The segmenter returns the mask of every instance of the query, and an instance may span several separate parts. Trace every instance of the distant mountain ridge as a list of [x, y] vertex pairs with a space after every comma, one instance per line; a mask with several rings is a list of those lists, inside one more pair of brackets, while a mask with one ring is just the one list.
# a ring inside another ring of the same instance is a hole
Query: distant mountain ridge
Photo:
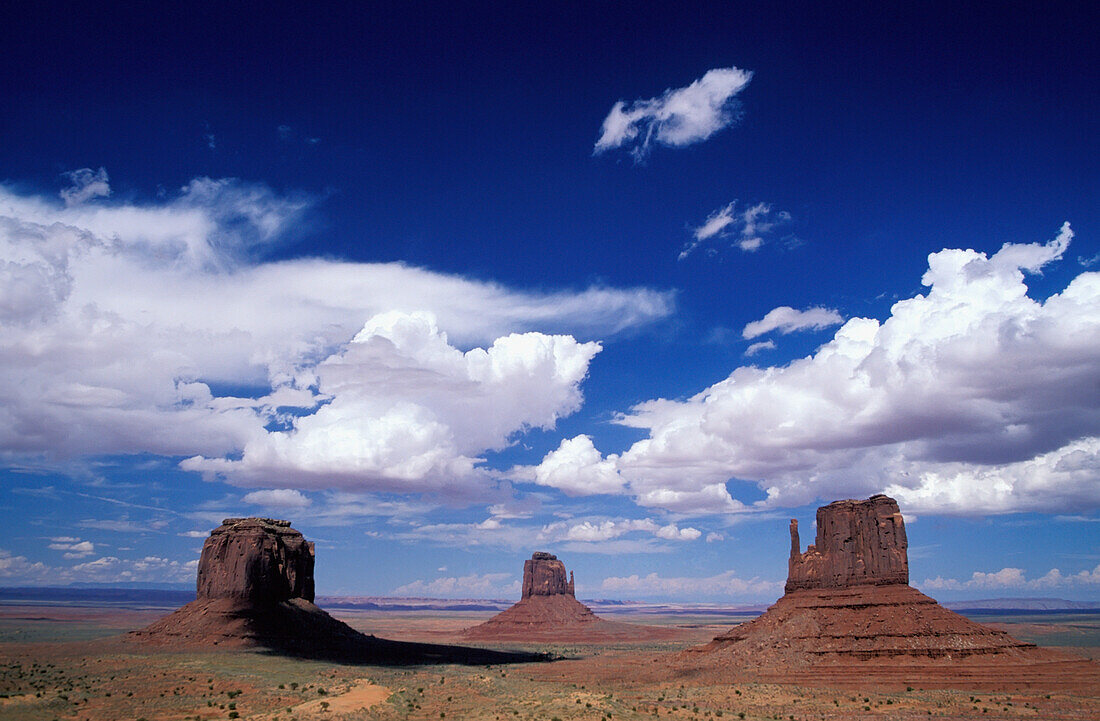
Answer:
[[[132, 608], [157, 607], [176, 607], [195, 598], [194, 584], [129, 584], [73, 584], [68, 586], [0, 587], [0, 604], [108, 606]], [[319, 606], [336, 610], [419, 611], [499, 611], [509, 607], [513, 601], [500, 599], [449, 599], [418, 597], [330, 595], [316, 597]], [[610, 599], [585, 599], [584, 603], [594, 610], [617, 613], [718, 615], [729, 614], [756, 614], [765, 611], [769, 604], [741, 604], [627, 601]], [[993, 598], [943, 603], [948, 608], [965, 613], [1078, 612], [1100, 612], [1100, 601], [1074, 601], [1056, 598]]]
[[951, 609], [959, 611], [978, 611], [982, 610], [997, 611], [1071, 611], [1100, 610], [1100, 601], [1086, 602], [1081, 602], [1055, 598], [994, 598], [953, 602], [942, 604]]

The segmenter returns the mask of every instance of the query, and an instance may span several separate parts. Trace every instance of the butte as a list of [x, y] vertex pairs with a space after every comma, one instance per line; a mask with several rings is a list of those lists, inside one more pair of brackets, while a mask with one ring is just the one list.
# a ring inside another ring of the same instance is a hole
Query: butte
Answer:
[[362, 634], [314, 605], [314, 544], [307, 541], [288, 521], [263, 518], [227, 518], [205, 541], [198, 566], [197, 599], [145, 628], [128, 634], [130, 641], [146, 645], [195, 650], [214, 648], [253, 648], [286, 655], [374, 664], [457, 663], [480, 664], [540, 660], [531, 654], [505, 654], [482, 649], [393, 641]]
[[841, 500], [818, 509], [816, 541], [801, 553], [796, 520], [790, 521], [791, 545], [785, 594], [763, 614], [720, 635], [705, 646], [685, 651], [679, 659], [698, 669], [750, 669], [760, 680], [852, 685], [874, 681], [904, 685], [1010, 687], [1037, 685], [1054, 688], [1096, 685], [1100, 665], [1021, 641], [948, 610], [910, 585], [904, 521], [896, 501], [882, 494], [863, 500]]
[[495, 642], [539, 642], [582, 643], [646, 641], [673, 638], [680, 635], [679, 630], [608, 621], [597, 616], [586, 606], [576, 599], [573, 575], [570, 571], [567, 581], [565, 565], [553, 555], [545, 552], [536, 552], [524, 564], [521, 600], [484, 623], [465, 630], [461, 635], [465, 640]]

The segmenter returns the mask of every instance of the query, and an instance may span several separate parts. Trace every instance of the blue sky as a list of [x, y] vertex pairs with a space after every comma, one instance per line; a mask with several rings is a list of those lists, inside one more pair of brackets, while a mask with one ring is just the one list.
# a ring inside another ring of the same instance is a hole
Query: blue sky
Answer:
[[190, 582], [203, 537], [226, 515], [285, 516], [318, 545], [318, 592], [473, 597], [517, 595], [522, 559], [537, 549], [557, 552], [575, 572], [582, 597], [767, 602], [782, 592], [788, 518], [799, 518], [808, 543], [815, 507], [834, 499], [890, 492], [907, 514], [913, 584], [938, 597], [1049, 596], [1095, 600], [1100, 584], [1100, 223], [1095, 47], [1082, 4], [987, 6], [932, 3], [902, 10], [871, 4], [689, 4], [661, 12], [595, 3], [507, 9], [479, 3], [246, 9], [197, 4], [135, 13], [51, 3], [0, 10], [0, 456], [0, 583]]

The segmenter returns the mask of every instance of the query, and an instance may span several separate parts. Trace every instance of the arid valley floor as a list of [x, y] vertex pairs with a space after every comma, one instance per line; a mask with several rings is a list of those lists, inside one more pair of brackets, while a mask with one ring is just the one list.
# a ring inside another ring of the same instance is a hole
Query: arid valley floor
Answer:
[[[0, 608], [0, 717], [7, 721], [66, 719], [110, 720], [259, 719], [552, 719], [801, 719], [897, 718], [1100, 719], [1100, 678], [1067, 678], [1064, 683], [971, 683], [961, 678], [957, 688], [932, 688], [918, 679], [877, 682], [848, 675], [841, 681], [777, 683], [737, 677], [736, 668], [726, 680], [686, 673], [633, 673], [676, 651], [706, 642], [746, 617], [680, 614], [650, 615], [601, 613], [609, 619], [678, 629], [678, 639], [652, 642], [557, 646], [494, 643], [494, 647], [547, 651], [556, 661], [507, 665], [463, 665], [369, 666], [307, 660], [245, 650], [187, 651], [141, 647], [124, 641], [124, 632], [143, 627], [172, 610], [7, 605]], [[337, 611], [334, 615], [356, 629], [385, 638], [433, 642], [458, 642], [458, 632], [493, 616], [493, 611]], [[1014, 637], [1093, 658], [1100, 657], [1100, 615], [981, 616], [981, 621], [1010, 632]]]

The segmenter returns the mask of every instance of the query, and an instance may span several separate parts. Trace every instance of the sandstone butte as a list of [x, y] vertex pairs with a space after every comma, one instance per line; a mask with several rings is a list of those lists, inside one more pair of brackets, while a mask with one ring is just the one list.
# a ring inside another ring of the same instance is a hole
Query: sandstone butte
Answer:
[[263, 518], [228, 518], [206, 539], [199, 562], [195, 600], [149, 626], [129, 634], [130, 640], [141, 644], [179, 648], [258, 648], [289, 655], [378, 664], [437, 662], [468, 663], [498, 663], [537, 658], [527, 654], [507, 654], [480, 649], [394, 641], [362, 634], [314, 605], [315, 548], [288, 521]]
[[857, 685], [876, 679], [904, 684], [963, 686], [1030, 685], [1073, 688], [1097, 683], [1100, 666], [1084, 659], [1023, 642], [953, 612], [910, 586], [904, 520], [894, 499], [877, 494], [866, 500], [841, 500], [818, 509], [816, 541], [801, 553], [797, 521], [790, 521], [791, 545], [785, 594], [761, 616], [728, 630], [706, 645], [683, 652], [678, 661], [699, 671], [719, 668], [749, 670], [764, 680]]
[[600, 618], [575, 598], [575, 586], [572, 572], [567, 575], [564, 564], [553, 555], [545, 552], [535, 552], [530, 559], [525, 561], [520, 601], [482, 624], [467, 629], [461, 634], [464, 639], [479, 641], [595, 643], [613, 641], [647, 641], [680, 636], [679, 630], [608, 621]]

